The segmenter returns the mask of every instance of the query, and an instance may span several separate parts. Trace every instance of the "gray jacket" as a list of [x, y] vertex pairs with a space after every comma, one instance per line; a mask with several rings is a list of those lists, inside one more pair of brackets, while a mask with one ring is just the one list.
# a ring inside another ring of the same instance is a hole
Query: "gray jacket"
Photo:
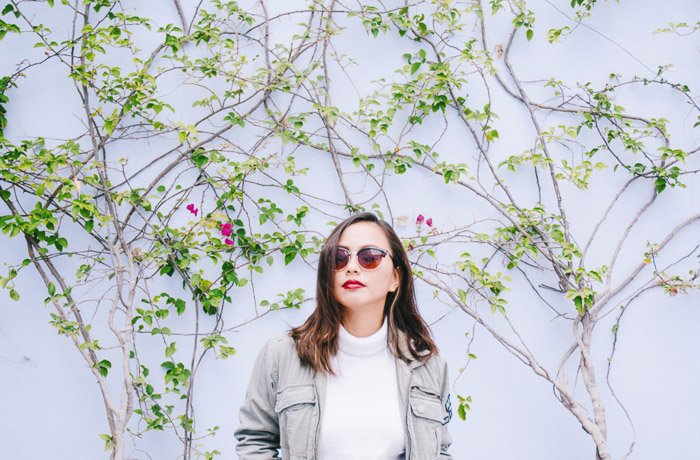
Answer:
[[[322, 373], [315, 374], [307, 367], [302, 367], [292, 338], [285, 334], [270, 339], [258, 354], [251, 376], [244, 403], [239, 412], [240, 424], [234, 434], [237, 441], [236, 451], [241, 459], [279, 459], [288, 460], [317, 459], [320, 422], [323, 413], [326, 379]], [[397, 358], [397, 380], [406, 437], [405, 460], [446, 460], [452, 458], [448, 451], [451, 441], [447, 426], [452, 414], [449, 395], [448, 367], [436, 353], [424, 363], [412, 358], [409, 364]], [[400, 352], [411, 359], [405, 340], [406, 336], [399, 330]]]

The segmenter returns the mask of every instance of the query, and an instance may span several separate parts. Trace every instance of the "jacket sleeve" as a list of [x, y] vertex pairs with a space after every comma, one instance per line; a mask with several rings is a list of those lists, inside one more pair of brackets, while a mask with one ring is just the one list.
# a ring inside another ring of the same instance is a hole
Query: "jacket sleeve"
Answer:
[[444, 417], [442, 427], [442, 431], [440, 451], [440, 460], [452, 460], [452, 455], [447, 452], [452, 443], [452, 439], [448, 429], [448, 424], [452, 417], [452, 413], [451, 400], [449, 390], [450, 387], [449, 374], [447, 363], [441, 360], [441, 383], [441, 396], [444, 412]]
[[239, 412], [239, 419], [240, 423], [234, 434], [237, 441], [236, 452], [241, 460], [266, 460], [279, 458], [280, 439], [278, 417], [275, 411], [276, 391], [278, 376], [278, 357], [276, 356], [274, 344], [276, 339], [273, 338], [267, 342], [257, 356], [251, 375], [244, 402]]

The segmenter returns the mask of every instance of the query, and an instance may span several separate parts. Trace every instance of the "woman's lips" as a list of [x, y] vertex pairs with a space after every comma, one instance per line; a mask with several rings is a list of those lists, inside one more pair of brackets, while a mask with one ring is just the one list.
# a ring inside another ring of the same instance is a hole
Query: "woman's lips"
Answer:
[[344, 288], [349, 289], [357, 289], [363, 287], [364, 287], [364, 285], [358, 281], [352, 280], [348, 280], [350, 281], [346, 281], [343, 285]]

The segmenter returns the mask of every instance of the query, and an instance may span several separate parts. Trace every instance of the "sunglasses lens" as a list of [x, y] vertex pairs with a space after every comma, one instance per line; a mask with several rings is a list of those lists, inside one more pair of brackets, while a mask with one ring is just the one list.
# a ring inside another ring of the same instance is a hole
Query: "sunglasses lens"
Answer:
[[381, 251], [373, 248], [365, 248], [361, 250], [357, 253], [359, 264], [365, 269], [373, 269], [377, 267], [381, 262], [384, 255]]
[[[358, 263], [363, 269], [370, 270], [379, 266], [385, 254], [384, 252], [376, 248], [364, 248], [357, 252]], [[351, 252], [344, 248], [336, 248], [335, 253], [334, 269], [337, 271], [345, 268], [349, 263], [351, 256]]]
[[348, 263], [350, 258], [350, 254], [348, 251], [341, 248], [337, 248], [335, 252], [335, 270], [339, 270], [344, 268]]

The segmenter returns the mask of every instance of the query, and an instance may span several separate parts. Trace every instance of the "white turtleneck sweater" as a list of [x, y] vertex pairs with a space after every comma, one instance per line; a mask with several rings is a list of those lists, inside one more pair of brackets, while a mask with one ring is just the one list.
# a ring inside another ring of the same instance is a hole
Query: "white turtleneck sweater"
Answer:
[[395, 460], [403, 458], [405, 442], [404, 424], [401, 417], [397, 384], [395, 359], [388, 346], [387, 337], [388, 332], [386, 318], [379, 330], [368, 337], [354, 337], [341, 324], [339, 332], [339, 350], [331, 362], [336, 376], [327, 376], [327, 386], [322, 418], [319, 444], [320, 460]]

